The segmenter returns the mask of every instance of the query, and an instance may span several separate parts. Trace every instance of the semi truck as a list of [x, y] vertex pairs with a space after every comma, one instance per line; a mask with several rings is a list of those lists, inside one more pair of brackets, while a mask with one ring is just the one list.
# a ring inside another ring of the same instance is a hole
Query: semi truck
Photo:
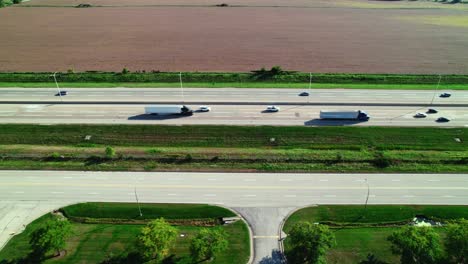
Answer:
[[329, 111], [324, 110], [320, 111], [320, 118], [322, 119], [343, 120], [353, 120], [368, 121], [370, 117], [367, 113], [361, 110], [343, 111]]
[[184, 105], [151, 105], [153, 106], [149, 106], [145, 107], [145, 112], [146, 114], [157, 115], [191, 115], [193, 114], [193, 110], [188, 107]]

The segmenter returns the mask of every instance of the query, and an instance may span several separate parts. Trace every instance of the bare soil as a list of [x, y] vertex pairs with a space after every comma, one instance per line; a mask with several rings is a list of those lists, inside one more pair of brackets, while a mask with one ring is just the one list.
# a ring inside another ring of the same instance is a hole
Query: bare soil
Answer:
[[[308, 8], [288, 7], [199, 7], [137, 6], [133, 5], [176, 3], [180, 5], [191, 2], [187, 0], [135, 0], [130, 7], [106, 7], [84, 8], [56, 7], [11, 7], [0, 9], [0, 71], [64, 71], [71, 69], [78, 71], [94, 70], [120, 71], [125, 67], [131, 70], [190, 71], [247, 71], [279, 65], [288, 70], [320, 72], [418, 73], [468, 73], [468, 28], [433, 25], [408, 21], [400, 17], [439, 16], [449, 16], [467, 14], [464, 10], [441, 9], [375, 9], [340, 7], [312, 7]], [[203, 0], [195, 2], [201, 4], [255, 2], [246, 0], [226, 1]], [[93, 0], [87, 1], [69, 0], [62, 3], [112, 3], [108, 0]], [[33, 0], [24, 4], [53, 4], [59, 0]], [[276, 0], [259, 0], [254, 3], [274, 4], [281, 2]], [[287, 4], [311, 4], [305, 0], [294, 0]], [[112, 4], [128, 4], [129, 0], [115, 0]], [[323, 0], [314, 4], [322, 6]]]

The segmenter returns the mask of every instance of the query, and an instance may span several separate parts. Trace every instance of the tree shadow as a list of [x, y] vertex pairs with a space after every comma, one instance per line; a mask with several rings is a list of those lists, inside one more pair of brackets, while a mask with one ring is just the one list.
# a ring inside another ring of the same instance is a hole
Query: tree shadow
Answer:
[[119, 264], [138, 263], [143, 263], [145, 262], [143, 257], [138, 252], [134, 251], [127, 254], [117, 255], [119, 256], [112, 256], [108, 257], [103, 261], [99, 263], [101, 264]]
[[262, 258], [258, 263], [261, 264], [285, 264], [286, 262], [285, 258], [282, 252], [276, 249], [277, 250], [272, 250], [271, 256]]

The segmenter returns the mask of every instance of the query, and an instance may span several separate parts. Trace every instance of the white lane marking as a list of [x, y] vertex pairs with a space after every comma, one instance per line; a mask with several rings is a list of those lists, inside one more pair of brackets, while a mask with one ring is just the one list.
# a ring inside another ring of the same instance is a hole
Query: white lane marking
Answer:
[[377, 196], [375, 195], [369, 195], [369, 198], [375, 198]]
[[330, 180], [326, 179], [321, 179], [318, 181], [324, 182], [328, 182]]
[[53, 194], [63, 194], [65, 192], [50, 192]]
[[256, 197], [256, 195], [254, 194], [247, 194], [249, 195], [244, 195], [244, 197]]
[[438, 182], [441, 180], [435, 179], [431, 179], [427, 181], [431, 182]]
[[22, 194], [25, 192], [23, 191], [16, 191], [12, 193], [18, 194]]
[[97, 195], [99, 193], [95, 192], [91, 192], [87, 194], [91, 195]]
[[358, 182], [365, 182], [365, 180], [361, 179], [359, 179], [354, 181]]
[[411, 195], [405, 195], [401, 197], [406, 198], [412, 198], [416, 196]]
[[206, 180], [211, 181], [217, 181], [217, 179], [213, 178], [209, 178]]
[[244, 179], [244, 181], [251, 182], [253, 182], [257, 180], [255, 179]]
[[204, 194], [204, 196], [209, 197], [213, 197], [217, 195], [215, 194]]
[[74, 177], [68, 176], [66, 176], [62, 178], [66, 179], [72, 179]]
[[136, 194], [134, 193], [127, 193], [127, 195], [134, 196]]
[[177, 196], [177, 194], [173, 193], [170, 193], [166, 195], [170, 196]]
[[392, 182], [400, 182], [402, 180], [398, 179], [392, 179]]
[[336, 195], [324, 195], [324, 197], [331, 198], [336, 197]]
[[279, 179], [279, 181], [284, 181], [282, 182], [286, 181], [289, 182], [293, 180], [291, 179]]
[[298, 196], [295, 195], [285, 195], [282, 197], [289, 198], [293, 198]]
[[169, 178], [166, 180], [172, 180], [177, 181], [178, 180], [182, 180], [182, 178]]
[[440, 197], [447, 198], [453, 198], [456, 196], [449, 195], [445, 195]]

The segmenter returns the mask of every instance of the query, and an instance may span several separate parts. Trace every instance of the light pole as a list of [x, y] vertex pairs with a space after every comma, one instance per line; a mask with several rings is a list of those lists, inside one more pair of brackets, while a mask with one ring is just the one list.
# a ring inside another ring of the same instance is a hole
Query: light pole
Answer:
[[365, 211], [367, 208], [368, 202], [370, 194], [370, 186], [368, 182], [367, 178], [365, 178], [365, 182], [367, 186], [367, 192], [365, 204]]
[[434, 92], [433, 95], [430, 105], [431, 107], [433, 103], [433, 102], [435, 99], [436, 94], [440, 84], [441, 80], [441, 75], [439, 75], [439, 78], [438, 83]]
[[308, 99], [308, 105], [310, 102], [310, 98], [309, 100], [310, 96], [311, 90], [312, 77], [312, 73], [310, 71], [309, 76], [309, 87], [308, 91], [309, 89], [308, 93], [309, 91], [309, 96], [307, 97]]
[[182, 96], [182, 103], [184, 103], [184, 92], [182, 80], [182, 72], [180, 72], [179, 75], [180, 84]]
[[136, 189], [136, 185], [134, 189], [135, 196], [139, 211], [140, 215], [141, 218], [143, 215], [141, 211], [141, 209], [138, 198]]
[[62, 101], [62, 97], [60, 88], [59, 87], [58, 83], [56, 79], [56, 75], [57, 71], [56, 73], [55, 71], [53, 75], [51, 75], [54, 79], [58, 92], [59, 98], [60, 96], [60, 101]]

